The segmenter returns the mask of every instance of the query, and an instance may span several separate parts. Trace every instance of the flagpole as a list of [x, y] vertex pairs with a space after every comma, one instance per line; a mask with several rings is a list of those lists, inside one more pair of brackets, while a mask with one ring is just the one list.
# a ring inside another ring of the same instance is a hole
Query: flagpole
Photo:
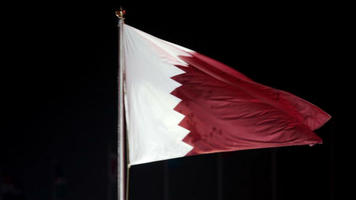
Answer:
[[218, 154], [217, 157], [217, 186], [218, 184], [217, 191], [217, 199], [219, 200], [223, 200], [223, 165], [224, 163], [222, 154]]
[[276, 149], [272, 149], [271, 154], [271, 169], [272, 185], [272, 200], [277, 200], [277, 151]]
[[126, 140], [124, 132], [125, 131], [124, 124], [124, 62], [123, 58], [124, 56], [123, 36], [123, 32], [124, 18], [125, 10], [121, 9], [115, 13], [118, 18], [119, 37], [118, 41], [119, 51], [119, 61], [118, 59], [119, 69], [118, 81], [119, 87], [119, 100], [118, 133], [118, 190], [118, 200], [128, 200], [128, 192], [127, 178], [128, 180], [127, 173], [127, 163], [125, 158], [126, 150], [125, 143]]

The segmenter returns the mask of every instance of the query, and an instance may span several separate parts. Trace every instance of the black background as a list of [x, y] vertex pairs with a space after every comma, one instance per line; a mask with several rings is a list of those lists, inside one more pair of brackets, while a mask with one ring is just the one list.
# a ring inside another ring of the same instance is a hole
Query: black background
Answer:
[[79, 2], [65, 1], [31, 2], [12, 5], [3, 16], [2, 43], [3, 52], [2, 65], [2, 113], [5, 118], [1, 133], [0, 177], [12, 176], [26, 199], [51, 199], [53, 195], [53, 181], [59, 175], [67, 180], [66, 199], [108, 199], [110, 195], [110, 152], [115, 152], [117, 125], [117, 20], [113, 11], [123, 5], [127, 12], [126, 23], [158, 37], [194, 50], [223, 62], [258, 82], [276, 88], [288, 91], [317, 105], [334, 117], [327, 124], [315, 132], [324, 140], [324, 144], [311, 147], [306, 146], [253, 150], [198, 156], [140, 165], [132, 167], [130, 177], [130, 200], [149, 199], [220, 199], [274, 199], [337, 199], [336, 169], [337, 151], [337, 97], [338, 87], [336, 83], [340, 63], [338, 42], [340, 25], [334, 16], [338, 8], [328, 3], [277, 3], [256, 3], [247, 4], [225, 1], [206, 2], [190, 1], [143, 2], [127, 1], [101, 1]]

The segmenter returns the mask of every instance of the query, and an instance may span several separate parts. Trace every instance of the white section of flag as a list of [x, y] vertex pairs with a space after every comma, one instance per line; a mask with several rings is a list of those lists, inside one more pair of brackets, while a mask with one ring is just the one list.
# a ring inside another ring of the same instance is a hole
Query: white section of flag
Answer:
[[185, 117], [173, 109], [181, 100], [170, 94], [176, 88], [181, 85], [170, 78], [185, 72], [174, 66], [177, 64], [187, 66], [187, 64], [178, 57], [181, 56], [189, 56], [189, 53], [193, 51], [168, 42], [164, 41], [125, 24], [123, 29], [124, 47], [125, 85], [125, 102], [129, 158], [129, 165], [132, 165], [156, 161], [180, 157], [186, 155], [193, 147], [181, 141], [190, 132], [177, 124]]

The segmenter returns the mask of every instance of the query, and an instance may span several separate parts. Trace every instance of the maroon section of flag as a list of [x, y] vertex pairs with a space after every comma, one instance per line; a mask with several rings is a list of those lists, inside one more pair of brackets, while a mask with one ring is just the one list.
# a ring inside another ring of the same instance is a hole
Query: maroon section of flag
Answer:
[[172, 79], [182, 84], [171, 93], [182, 100], [174, 109], [185, 116], [179, 125], [189, 130], [191, 132], [182, 140], [194, 148], [186, 155], [192, 155], [226, 151], [298, 145], [311, 145], [322, 143], [321, 138], [316, 135], [313, 131], [321, 126], [330, 119], [329, 115], [316, 106], [290, 93], [268, 87], [253, 81], [244, 75], [221, 63], [198, 53], [191, 53], [191, 56], [179, 56], [188, 66], [176, 66], [186, 72], [179, 75], [172, 77]]

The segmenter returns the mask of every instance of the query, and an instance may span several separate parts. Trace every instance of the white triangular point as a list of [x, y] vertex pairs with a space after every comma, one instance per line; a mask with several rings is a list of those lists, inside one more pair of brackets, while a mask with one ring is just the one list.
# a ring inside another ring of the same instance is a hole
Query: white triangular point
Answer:
[[189, 56], [193, 51], [166, 41], [160, 39], [143, 32], [128, 25], [124, 25], [123, 35], [124, 41], [125, 85], [125, 104], [127, 124], [127, 128], [129, 159], [129, 165], [139, 164], [185, 156], [193, 147], [182, 141], [190, 131], [178, 125], [185, 116], [177, 112], [173, 109], [178, 105], [181, 100], [170, 93], [182, 84], [170, 78], [185, 72], [174, 65], [188, 66], [185, 62], [178, 57], [181, 56]]

